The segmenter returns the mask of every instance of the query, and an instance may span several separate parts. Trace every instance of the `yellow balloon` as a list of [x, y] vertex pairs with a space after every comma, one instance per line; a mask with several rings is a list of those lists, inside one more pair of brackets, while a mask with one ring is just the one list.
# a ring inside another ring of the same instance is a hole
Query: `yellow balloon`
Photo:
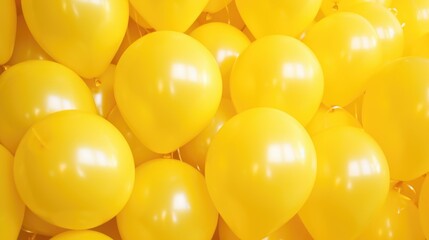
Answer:
[[97, 110], [98, 114], [106, 118], [107, 116], [116, 104], [114, 97], [113, 88], [114, 77], [116, 65], [110, 64], [104, 73], [100, 77], [92, 79], [85, 79], [85, 82], [91, 91]]
[[0, 232], [0, 239], [17, 239], [18, 235], [19, 235], [24, 216], [25, 206], [20, 198], [16, 189], [13, 177], [13, 157], [9, 151], [0, 144], [0, 211], [0, 228], [2, 229]]
[[92, 228], [110, 220], [124, 207], [131, 194], [134, 181], [134, 167], [132, 154], [126, 141], [119, 131], [106, 120], [97, 115], [76, 110], [70, 110], [52, 114], [34, 124], [26, 133], [20, 143], [16, 152], [14, 164], [14, 175], [17, 188], [19, 193], [27, 207], [44, 220], [52, 224], [65, 228], [78, 230]]
[[127, 141], [130, 147], [133, 154], [135, 166], [137, 166], [144, 162], [161, 157], [163, 155], [152, 152], [140, 142], [130, 129], [123, 118], [116, 105], [111, 111], [107, 117], [107, 120], [113, 124], [123, 135]]
[[61, 0], [54, 1], [48, 0], [22, 0], [22, 4], [23, 14], [30, 30], [35, 39], [40, 45], [52, 58], [70, 68], [84, 78], [92, 78], [97, 77], [105, 71], [113, 58], [120, 45], [126, 31], [129, 13], [128, 4], [128, 0], [109, 0], [87, 1]]
[[382, 150], [369, 134], [358, 128], [347, 126], [338, 126], [323, 131], [312, 137], [316, 149], [318, 170], [315, 185], [309, 198], [301, 209], [299, 214], [304, 224], [314, 239], [354, 239], [368, 226], [369, 222], [382, 206], [388, 194], [390, 181], [388, 165]]
[[232, 102], [228, 99], [223, 98], [221, 102], [218, 110], [208, 126], [196, 137], [182, 147], [180, 149], [180, 153], [183, 160], [193, 166], [202, 173], [204, 174], [205, 170], [205, 164], [207, 152], [210, 145], [213, 139], [222, 127], [226, 121], [236, 114]]
[[265, 108], [254, 108], [238, 114], [227, 121], [212, 141], [207, 154], [205, 174], [208, 189], [213, 201], [221, 216], [236, 235], [242, 239], [257, 239], [268, 235], [278, 229], [295, 215], [304, 203], [311, 191], [316, 175], [316, 157], [314, 147], [308, 134], [299, 122], [289, 115], [277, 109]]
[[132, 44], [122, 56], [117, 66], [114, 87], [114, 92], [118, 107], [127, 124], [141, 142], [151, 150], [158, 153], [168, 153], [172, 152], [192, 139], [207, 126], [210, 120], [215, 114], [221, 100], [222, 88], [221, 74], [215, 59], [212, 55], [201, 43], [189, 36], [182, 33], [169, 31], [159, 31], [144, 36]]
[[22, 229], [28, 232], [34, 233], [34, 234], [46, 236], [52, 236], [56, 235], [65, 231], [67, 231], [67, 229], [56, 226], [49, 223], [39, 217], [30, 210], [31, 209], [26, 208], [24, 218], [22, 225]]
[[49, 240], [81, 240], [85, 239], [90, 240], [113, 240], [113, 239], [106, 235], [96, 231], [88, 230], [82, 230], [78, 231], [70, 231], [64, 232], [55, 236]]
[[191, 36], [199, 41], [212, 53], [216, 60], [221, 71], [223, 83], [223, 89], [222, 93], [224, 98], [230, 98], [230, 91], [229, 89], [231, 70], [239, 55], [249, 46], [250, 42], [243, 32], [232, 26], [225, 23], [216, 22], [205, 24], [197, 28], [190, 33]]
[[292, 36], [296, 36], [304, 30], [313, 20], [316, 16], [323, 0], [303, 0], [299, 1], [289, 0], [280, 1], [274, 0], [255, 0], [251, 1], [245, 0], [235, 0], [240, 14], [250, 31], [257, 39], [264, 36], [275, 34], [279, 34]]
[[147, 21], [148, 24], [157, 30], [168, 30], [181, 32], [185, 32], [197, 18], [207, 4], [209, 0], [160, 0], [156, 1], [150, 0], [130, 0], [130, 2], [140, 16]]
[[12, 65], [28, 60], [53, 60], [39, 45], [34, 39], [29, 30], [22, 15], [17, 17], [17, 30], [16, 34], [15, 45], [13, 53], [7, 65]]
[[351, 6], [359, 4], [365, 2], [371, 2], [387, 8], [390, 7], [392, 0], [322, 0], [321, 10], [323, 14], [327, 16], [333, 13], [340, 12], [338, 11], [343, 11], [347, 8]]
[[232, 0], [209, 0], [207, 5], [205, 7], [203, 11], [205, 12], [214, 13], [218, 12], [224, 8], [225, 8], [230, 4]]
[[32, 60], [20, 63], [11, 67], [0, 76], [0, 142], [13, 153], [14, 153], [21, 138], [29, 127], [34, 123], [52, 113], [65, 110], [74, 109], [95, 113], [96, 109], [90, 91], [80, 77], [75, 73], [69, 69], [57, 63], [49, 61]]
[[316, 113], [310, 122], [305, 126], [307, 130], [310, 135], [315, 135], [327, 129], [338, 126], [351, 126], [361, 128], [361, 126], [357, 119], [355, 118], [349, 113], [344, 109], [340, 107], [334, 107], [328, 108], [322, 105], [321, 105]]
[[[323, 99], [323, 103], [327, 106], [346, 106], [362, 94], [369, 78], [379, 66], [382, 62], [382, 52], [379, 45], [377, 33], [371, 24], [363, 17], [355, 13], [345, 12], [342, 12], [325, 17], [315, 24], [307, 31], [303, 41], [312, 49], [319, 60], [323, 70], [325, 82], [325, 90]], [[335, 32], [335, 37], [332, 36]]]
[[232, 0], [229, 5], [219, 11], [214, 13], [210, 13], [204, 12], [198, 17], [197, 21], [199, 21], [201, 25], [206, 23], [217, 22], [221, 22], [229, 24], [237, 28], [238, 29], [243, 30], [245, 26], [245, 24], [238, 10], [236, 5], [235, 0]]
[[321, 103], [324, 85], [323, 74], [322, 69], [317, 58], [308, 47], [298, 40], [288, 36], [274, 35], [258, 39], [251, 44], [238, 58], [232, 69], [230, 80], [230, 84], [231, 98], [236, 109], [240, 112], [253, 107], [268, 107], [277, 108], [290, 114], [304, 125], [308, 123], [314, 115]]
[[0, 21], [1, 25], [0, 30], [0, 65], [6, 64], [12, 55], [14, 49], [15, 39], [17, 28], [17, 15], [15, 1], [13, 0], [2, 0], [0, 3]]
[[409, 55], [414, 56], [419, 56], [429, 58], [429, 32], [427, 32], [427, 33], [423, 35], [415, 41], [411, 48]]
[[414, 179], [428, 172], [429, 170], [429, 149], [427, 146], [427, 133], [429, 130], [429, 116], [426, 114], [429, 110], [429, 100], [427, 96], [429, 89], [429, 83], [427, 80], [429, 77], [429, 59], [418, 57], [408, 57], [399, 59], [383, 67], [372, 79], [363, 98], [362, 113], [363, 127], [367, 131], [376, 139], [382, 148], [389, 162], [390, 171], [392, 179], [405, 181]]
[[218, 214], [208, 194], [204, 178], [198, 171], [187, 164], [173, 159], [157, 159], [141, 164], [136, 170], [136, 178], [134, 190], [129, 201], [122, 211], [118, 214], [117, 219], [120, 234], [123, 240], [143, 239], [148, 240], [154, 239], [159, 240], [178, 239], [176, 238], [184, 237], [189, 240], [210, 239], [215, 231], [218, 218]]
[[377, 33], [378, 39], [378, 44], [381, 50], [383, 56], [382, 63], [385, 63], [400, 57], [403, 55], [403, 49], [404, 41], [403, 30], [400, 23], [394, 14], [388, 9], [382, 5], [372, 2], [362, 2], [362, 3], [353, 5], [349, 7], [345, 7], [344, 10], [356, 13], [362, 16], [368, 20], [372, 25]]
[[421, 226], [426, 237], [427, 238], [429, 238], [429, 178], [427, 174], [422, 185], [420, 194], [419, 199], [419, 217]]

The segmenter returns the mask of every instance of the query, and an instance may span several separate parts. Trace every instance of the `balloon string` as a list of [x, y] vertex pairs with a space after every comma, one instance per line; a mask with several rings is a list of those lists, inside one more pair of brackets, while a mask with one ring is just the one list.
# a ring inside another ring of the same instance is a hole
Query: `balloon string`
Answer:
[[180, 148], [178, 148], [177, 151], [178, 158], [182, 163], [183, 161], [181, 155]]

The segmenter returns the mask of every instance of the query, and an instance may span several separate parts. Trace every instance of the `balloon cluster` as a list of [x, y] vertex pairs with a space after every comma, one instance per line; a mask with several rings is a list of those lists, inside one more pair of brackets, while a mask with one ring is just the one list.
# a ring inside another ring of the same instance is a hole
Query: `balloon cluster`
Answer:
[[427, 146], [429, 124], [429, 0], [100, 0], [94, 1], [56, 0], [1, 0], [0, 8], [0, 239], [38, 240], [179, 239], [199, 240], [350, 239], [429, 239], [429, 150]]

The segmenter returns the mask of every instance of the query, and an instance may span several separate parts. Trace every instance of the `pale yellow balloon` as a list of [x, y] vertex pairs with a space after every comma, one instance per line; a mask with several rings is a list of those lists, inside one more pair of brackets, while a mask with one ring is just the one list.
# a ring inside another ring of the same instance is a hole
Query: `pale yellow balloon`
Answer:
[[15, 0], [2, 0], [0, 3], [0, 21], [1, 25], [0, 30], [0, 65], [5, 64], [9, 60], [12, 55], [14, 47], [17, 24], [17, 16], [16, 9]]

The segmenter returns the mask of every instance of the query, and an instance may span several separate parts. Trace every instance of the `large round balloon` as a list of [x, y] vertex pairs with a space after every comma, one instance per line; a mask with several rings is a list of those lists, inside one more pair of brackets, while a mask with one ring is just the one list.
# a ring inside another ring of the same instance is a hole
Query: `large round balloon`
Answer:
[[45, 51], [57, 61], [67, 66], [85, 78], [90, 78], [97, 77], [105, 71], [119, 47], [126, 31], [129, 15], [128, 0], [108, 0], [86, 1], [62, 0], [50, 1], [52, 0], [22, 0], [23, 15], [30, 30], [35, 39]]
[[378, 43], [378, 38], [377, 33], [371, 23], [363, 17], [355, 13], [347, 12], [340, 12], [340, 13], [329, 15], [313, 25], [306, 33], [303, 41], [312, 49], [319, 60], [323, 70], [325, 83], [323, 102], [326, 106], [335, 106], [333, 105], [345, 106], [349, 104], [363, 93], [365, 87], [369, 77], [373, 74], [382, 62], [382, 52]]
[[96, 240], [113, 240], [113, 239], [106, 235], [96, 231], [90, 230], [82, 230], [78, 231], [69, 231], [61, 233], [57, 235], [50, 239], [51, 240], [81, 240], [85, 239]]
[[212, 142], [207, 155], [205, 175], [209, 192], [217, 209], [222, 217], [235, 234], [242, 239], [261, 239], [278, 229], [294, 216], [302, 206], [309, 195], [313, 186], [316, 175], [316, 157], [313, 144], [308, 134], [300, 123], [289, 115], [277, 109], [265, 108], [254, 108], [238, 114], [225, 123]]
[[2, 0], [0, 3], [0, 21], [1, 25], [0, 30], [0, 65], [6, 64], [12, 55], [15, 43], [15, 39], [17, 28], [17, 15], [15, 1], [13, 0]]
[[288, 113], [299, 121], [304, 125], [308, 123], [316, 112], [321, 102], [323, 95], [324, 81], [322, 69], [317, 58], [309, 48], [301, 42], [289, 36], [275, 35], [258, 39], [251, 44], [238, 58], [232, 69], [230, 83], [231, 98], [235, 107], [238, 112], [255, 107], [268, 107], [277, 108]]
[[303, 0], [299, 1], [291, 0], [285, 0], [281, 1], [273, 0], [235, 0], [239, 12], [250, 31], [256, 38], [274, 34], [280, 34], [292, 36], [296, 36], [304, 30], [313, 20], [316, 16], [323, 0]]
[[52, 113], [65, 110], [76, 109], [92, 113], [96, 112], [94, 101], [88, 88], [79, 76], [69, 69], [57, 63], [49, 61], [41, 61], [33, 60], [20, 63], [11, 67], [0, 76], [0, 142], [6, 146], [10, 151], [14, 153], [21, 138], [29, 127], [39, 120]]
[[382, 148], [389, 162], [391, 177], [396, 180], [412, 180], [428, 172], [429, 170], [429, 149], [427, 146], [427, 133], [429, 130], [429, 101], [428, 97], [429, 85], [428, 79], [429, 77], [429, 60], [425, 58], [415, 57], [408, 57], [399, 59], [385, 66], [372, 78], [371, 83], [368, 87], [364, 96], [362, 108], [362, 117], [364, 129], [370, 133], [378, 142]]
[[113, 218], [125, 205], [131, 194], [134, 181], [134, 164], [132, 154], [125, 139], [117, 129], [106, 120], [94, 114], [73, 110], [51, 114], [34, 124], [27, 132], [20, 143], [16, 152], [14, 164], [14, 177], [19, 194], [28, 208], [44, 220], [52, 224], [69, 229], [88, 229], [99, 225]]
[[215, 231], [218, 218], [218, 214], [212, 202], [208, 193], [204, 178], [198, 171], [189, 165], [174, 159], [157, 159], [141, 164], [136, 170], [136, 180], [134, 189], [130, 199], [127, 204], [117, 217], [117, 221], [120, 233], [123, 240], [145, 239], [146, 240], [164, 240], [175, 239], [183, 237], [190, 240], [210, 239]]
[[376, 142], [363, 129], [347, 126], [339, 126], [330, 128], [317, 134], [312, 137], [316, 149], [318, 169], [316, 181], [311, 194], [299, 214], [304, 224], [315, 239], [354, 239], [368, 226], [369, 222], [382, 206], [388, 194], [390, 180], [387, 162], [383, 152]]
[[125, 51], [118, 63], [115, 76], [114, 91], [118, 107], [126, 122], [141, 142], [154, 152], [167, 153], [174, 151], [197, 135], [208, 123], [215, 114], [221, 99], [222, 91], [222, 82], [219, 68], [212, 54], [198, 41], [183, 33], [168, 31], [160, 31], [146, 35], [135, 42]]

